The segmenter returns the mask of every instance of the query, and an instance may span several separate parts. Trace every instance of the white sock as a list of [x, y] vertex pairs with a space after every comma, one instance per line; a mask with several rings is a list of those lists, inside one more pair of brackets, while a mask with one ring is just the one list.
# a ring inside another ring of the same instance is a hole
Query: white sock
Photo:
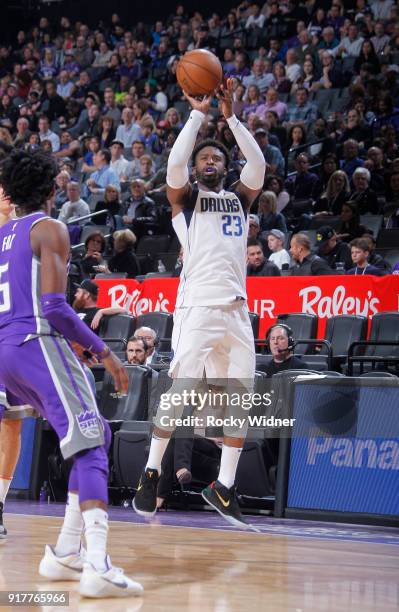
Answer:
[[161, 465], [162, 459], [168, 445], [170, 438], [163, 438], [153, 435], [152, 438], [148, 460], [145, 469], [149, 468], [157, 470], [159, 476], [161, 473]]
[[222, 448], [221, 461], [219, 473], [217, 480], [227, 488], [231, 488], [234, 484], [237, 467], [239, 459], [241, 454], [242, 448], [233, 447], [223, 444]]
[[64, 522], [56, 544], [55, 551], [58, 556], [63, 556], [79, 552], [81, 543], [81, 538], [83, 527], [83, 519], [81, 511], [80, 511], [78, 494], [69, 492], [68, 495], [68, 499], [65, 511]]
[[4, 503], [9, 490], [9, 489], [12, 479], [0, 478], [0, 502]]
[[98, 571], [103, 572], [107, 570], [106, 561], [106, 552], [108, 528], [108, 514], [100, 508], [95, 508], [81, 512], [82, 513], [84, 524], [84, 533], [86, 541], [87, 551], [87, 559]]

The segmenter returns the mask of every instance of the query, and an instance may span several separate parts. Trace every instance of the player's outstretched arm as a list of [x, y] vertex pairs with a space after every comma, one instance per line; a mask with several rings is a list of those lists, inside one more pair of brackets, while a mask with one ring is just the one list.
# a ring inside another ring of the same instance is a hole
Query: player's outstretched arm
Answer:
[[66, 227], [62, 224], [53, 220], [44, 220], [33, 228], [31, 232], [31, 244], [33, 252], [41, 260], [41, 304], [43, 313], [53, 328], [69, 340], [77, 343], [92, 353], [103, 362], [104, 367], [110, 372], [114, 379], [116, 391], [127, 392], [128, 380], [125, 368], [121, 362], [110, 350], [106, 345], [77, 315], [66, 301], [65, 296], [67, 281], [66, 265], [69, 257], [69, 237]]
[[211, 98], [210, 96], [204, 98], [200, 101], [193, 98], [184, 92], [185, 97], [190, 103], [193, 109], [184, 127], [177, 138], [173, 146], [168, 159], [167, 172], [167, 196], [172, 208], [172, 217], [181, 212], [182, 207], [189, 201], [191, 193], [191, 185], [189, 181], [188, 163], [196, 142], [197, 135], [203, 121], [209, 109]]
[[242, 170], [239, 181], [234, 186], [234, 191], [239, 195], [242, 202], [248, 209], [259, 194], [263, 186], [265, 174], [266, 164], [262, 151], [251, 134], [238, 119], [233, 113], [233, 95], [234, 79], [228, 79], [226, 85], [220, 86], [220, 91], [217, 95], [220, 108], [247, 162]]

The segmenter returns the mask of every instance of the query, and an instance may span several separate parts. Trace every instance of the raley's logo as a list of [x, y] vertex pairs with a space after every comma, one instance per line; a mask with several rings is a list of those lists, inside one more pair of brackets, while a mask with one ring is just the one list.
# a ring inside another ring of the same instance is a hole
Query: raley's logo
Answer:
[[111, 287], [108, 292], [111, 302], [111, 307], [120, 307], [124, 308], [134, 316], [149, 312], [170, 312], [169, 305], [169, 301], [164, 296], [162, 292], [158, 292], [158, 297], [153, 300], [148, 298], [140, 298], [141, 292], [139, 289], [135, 289], [130, 295], [125, 285], [120, 284]]
[[240, 211], [240, 204], [238, 199], [236, 198], [231, 199], [227, 198], [205, 197], [200, 197], [200, 212], [215, 212], [234, 213]]
[[371, 290], [367, 291], [367, 296], [363, 298], [350, 296], [346, 296], [346, 290], [344, 286], [337, 286], [332, 296], [323, 295], [321, 288], [317, 286], [310, 286], [300, 290], [299, 295], [302, 299], [302, 306], [301, 313], [314, 314], [321, 318], [331, 317], [340, 314], [352, 314], [365, 316], [369, 317], [377, 313], [380, 302], [378, 298], [374, 297]]
[[378, 441], [371, 439], [327, 438], [311, 438], [308, 440], [307, 455], [307, 465], [315, 466], [323, 458], [329, 458], [331, 464], [338, 468], [362, 468], [388, 470], [399, 470], [399, 440], [388, 440]]

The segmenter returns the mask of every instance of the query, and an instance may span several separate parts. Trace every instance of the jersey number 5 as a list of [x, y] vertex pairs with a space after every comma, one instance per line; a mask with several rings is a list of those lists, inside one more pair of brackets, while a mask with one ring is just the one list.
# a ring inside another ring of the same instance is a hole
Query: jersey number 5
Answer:
[[8, 264], [0, 265], [0, 313], [9, 311], [11, 306], [10, 297], [10, 287], [7, 281], [2, 282], [2, 275], [8, 273]]
[[222, 218], [223, 224], [222, 226], [223, 234], [227, 236], [241, 236], [243, 233], [243, 228], [241, 218], [239, 215], [223, 215]]

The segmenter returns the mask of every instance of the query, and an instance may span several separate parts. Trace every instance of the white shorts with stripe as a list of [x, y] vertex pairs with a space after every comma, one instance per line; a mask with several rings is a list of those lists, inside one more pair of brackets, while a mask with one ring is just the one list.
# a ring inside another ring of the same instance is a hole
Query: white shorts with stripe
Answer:
[[174, 325], [172, 339], [173, 358], [170, 367], [169, 374], [174, 378], [181, 378], [202, 379], [205, 371], [206, 379], [234, 379], [242, 381], [245, 387], [253, 383], [255, 368], [255, 356], [253, 332], [249, 317], [247, 304], [243, 299], [230, 305], [213, 307], [195, 306], [176, 309], [174, 315]]

